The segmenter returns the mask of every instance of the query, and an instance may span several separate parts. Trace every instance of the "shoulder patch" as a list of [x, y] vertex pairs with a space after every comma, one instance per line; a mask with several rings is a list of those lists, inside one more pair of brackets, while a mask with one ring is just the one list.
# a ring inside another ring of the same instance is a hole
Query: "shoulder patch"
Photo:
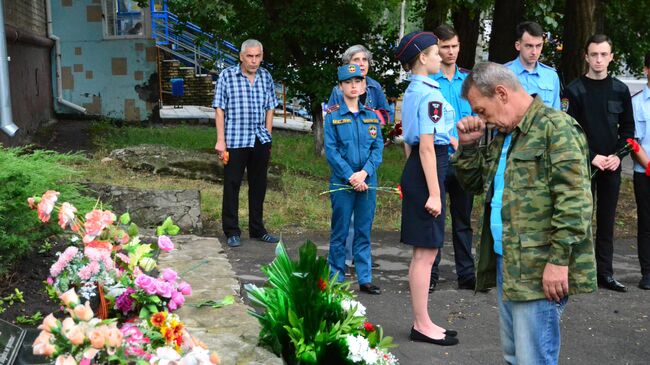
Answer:
[[432, 101], [428, 103], [428, 111], [429, 117], [433, 123], [436, 123], [441, 120], [441, 119], [443, 115], [443, 105], [441, 102], [437, 101]]
[[567, 97], [563, 97], [562, 99], [561, 97], [561, 111], [565, 112], [565, 114], [568, 110], [569, 106], [569, 100]]
[[338, 104], [334, 104], [330, 106], [325, 110], [326, 113], [330, 113], [339, 109], [340, 109], [340, 105]]

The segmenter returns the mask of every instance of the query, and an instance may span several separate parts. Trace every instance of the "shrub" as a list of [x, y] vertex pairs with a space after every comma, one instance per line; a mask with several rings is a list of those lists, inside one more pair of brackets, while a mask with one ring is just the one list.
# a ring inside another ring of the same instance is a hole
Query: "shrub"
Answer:
[[11, 149], [0, 149], [0, 275], [5, 274], [16, 262], [29, 253], [45, 239], [58, 231], [55, 225], [42, 225], [29, 209], [26, 209], [28, 197], [32, 196], [35, 192], [47, 190], [50, 186], [57, 186], [58, 190], [80, 202], [79, 207], [90, 211], [95, 202], [93, 199], [81, 196], [82, 187], [71, 179], [80, 175], [71, 164], [85, 160], [81, 155], [61, 154], [50, 151], [42, 151], [38, 150], [30, 153], [24, 148], [13, 148]]

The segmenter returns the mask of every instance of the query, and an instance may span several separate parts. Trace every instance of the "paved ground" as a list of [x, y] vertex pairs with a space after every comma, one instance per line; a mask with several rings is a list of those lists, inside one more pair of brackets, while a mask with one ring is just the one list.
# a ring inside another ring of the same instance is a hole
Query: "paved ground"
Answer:
[[[358, 298], [367, 307], [370, 320], [384, 327], [385, 334], [393, 336], [399, 347], [393, 350], [402, 365], [428, 364], [503, 364], [499, 345], [495, 296], [494, 291], [485, 294], [456, 289], [452, 250], [446, 249], [441, 268], [441, 282], [437, 290], [430, 298], [430, 312], [435, 322], [445, 327], [459, 331], [460, 344], [454, 347], [444, 347], [410, 342], [407, 337], [411, 324], [411, 312], [407, 276], [410, 254], [409, 248], [398, 242], [399, 237], [397, 232], [374, 232], [373, 237], [373, 257], [380, 266], [375, 272], [375, 283], [383, 289], [383, 295], [373, 296], [361, 293]], [[650, 364], [650, 292], [635, 287], [640, 278], [635, 242], [617, 241], [615, 247], [614, 261], [616, 277], [630, 289], [628, 293], [618, 293], [602, 290], [594, 294], [577, 296], [571, 298], [563, 316], [561, 364]], [[273, 260], [275, 246], [245, 239], [241, 247], [235, 249], [225, 248], [229, 260], [241, 283], [263, 284], [264, 279], [259, 267]], [[297, 248], [307, 239], [314, 241], [323, 255], [327, 252], [328, 232], [311, 234], [291, 235], [283, 237], [292, 256], [297, 258]]]

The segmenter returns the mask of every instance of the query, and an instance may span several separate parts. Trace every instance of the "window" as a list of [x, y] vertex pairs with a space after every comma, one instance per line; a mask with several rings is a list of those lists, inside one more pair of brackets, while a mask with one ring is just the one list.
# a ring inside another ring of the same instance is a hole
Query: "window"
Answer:
[[104, 12], [105, 36], [108, 38], [140, 38], [144, 36], [144, 22], [143, 11], [138, 5], [136, 0], [104, 0]]

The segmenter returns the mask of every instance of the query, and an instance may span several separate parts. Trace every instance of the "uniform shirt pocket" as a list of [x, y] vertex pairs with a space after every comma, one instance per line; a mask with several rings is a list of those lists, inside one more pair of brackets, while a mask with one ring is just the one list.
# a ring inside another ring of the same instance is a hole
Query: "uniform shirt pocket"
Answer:
[[623, 111], [623, 103], [620, 101], [613, 100], [609, 100], [607, 103], [607, 112], [608, 120], [613, 126], [617, 126], [617, 125], [619, 121], [619, 115], [624, 112]]
[[545, 149], [538, 148], [534, 149], [528, 149], [512, 152], [511, 159], [508, 163], [506, 170], [506, 176], [509, 176], [510, 184], [514, 190], [537, 188], [542, 188], [547, 186], [547, 181], [546, 170], [544, 160], [544, 155]]
[[554, 93], [555, 93], [553, 84], [544, 80], [544, 81], [539, 83], [538, 86], [540, 96], [544, 102], [547, 106], [551, 106], [554, 98]]
[[532, 281], [536, 281], [541, 280], [544, 268], [548, 260], [548, 257], [551, 245], [549, 239], [549, 232], [543, 231], [537, 232], [524, 232], [520, 233], [520, 279], [523, 281], [527, 280]]
[[635, 128], [635, 138], [641, 141], [643, 141], [644, 137], [645, 137], [646, 133], [647, 124], [645, 120], [638, 120], [634, 123], [636, 123]]

